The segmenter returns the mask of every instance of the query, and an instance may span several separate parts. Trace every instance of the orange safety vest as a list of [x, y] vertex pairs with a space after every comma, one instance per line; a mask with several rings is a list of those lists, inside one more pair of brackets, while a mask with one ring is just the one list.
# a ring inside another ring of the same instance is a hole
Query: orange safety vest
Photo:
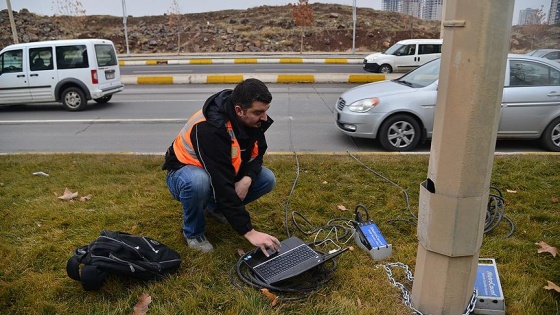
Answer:
[[[189, 119], [177, 136], [173, 143], [174, 152], [178, 160], [184, 164], [189, 165], [194, 165], [203, 168], [203, 165], [196, 155], [190, 136], [193, 128], [196, 124], [207, 120], [200, 109]], [[235, 170], [235, 174], [238, 174], [242, 161], [241, 154], [241, 149], [232, 127], [231, 121], [228, 120], [226, 124], [227, 130], [232, 140], [231, 153], [232, 164]], [[258, 144], [255, 142], [252, 152], [250, 161], [254, 159], [258, 156]]]

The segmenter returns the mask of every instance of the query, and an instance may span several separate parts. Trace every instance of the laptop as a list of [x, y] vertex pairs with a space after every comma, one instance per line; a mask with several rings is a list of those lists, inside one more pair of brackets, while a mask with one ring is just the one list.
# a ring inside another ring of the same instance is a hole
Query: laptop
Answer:
[[270, 256], [267, 258], [259, 247], [244, 256], [244, 262], [261, 280], [267, 284], [271, 284], [294, 277], [319, 265], [337, 256], [347, 249], [342, 249], [330, 255], [325, 255], [314, 250], [300, 239], [296, 237], [291, 237], [281, 242], [281, 246], [278, 252], [269, 252]]

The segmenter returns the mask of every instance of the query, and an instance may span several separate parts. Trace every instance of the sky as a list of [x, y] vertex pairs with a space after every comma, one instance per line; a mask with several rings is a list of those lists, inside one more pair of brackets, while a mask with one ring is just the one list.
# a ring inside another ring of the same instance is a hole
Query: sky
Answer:
[[[221, 0], [177, 0], [181, 13], [194, 13], [223, 10], [226, 9], [245, 9], [263, 5], [275, 6], [299, 2], [296, 0], [236, 0], [231, 1]], [[173, 0], [125, 0], [127, 12], [127, 14], [136, 17], [148, 15], [161, 15], [169, 11]], [[85, 10], [88, 15], [108, 15], [123, 16], [123, 1], [113, 0], [80, 0]], [[53, 4], [57, 0], [10, 0], [12, 10], [17, 11], [23, 8], [27, 8], [31, 12], [42, 15], [54, 15]], [[551, 0], [513, 0], [515, 3], [513, 20], [513, 24], [517, 24], [518, 20], [519, 11], [528, 8], [540, 8], [543, 4], [544, 10], [548, 17]], [[378, 9], [382, 9], [382, 0], [311, 0], [308, 3], [337, 3], [352, 6], [355, 1], [358, 8], [363, 7]], [[7, 9], [7, 0], [0, 0], [0, 10]]]

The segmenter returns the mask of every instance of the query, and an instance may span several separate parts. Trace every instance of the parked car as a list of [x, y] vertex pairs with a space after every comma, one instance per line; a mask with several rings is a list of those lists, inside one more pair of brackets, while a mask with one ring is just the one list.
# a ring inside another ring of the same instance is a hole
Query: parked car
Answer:
[[363, 70], [370, 72], [387, 73], [412, 70], [424, 64], [441, 56], [442, 39], [409, 39], [400, 41], [395, 44], [382, 53], [378, 53], [367, 55], [363, 61]]
[[560, 50], [558, 49], [539, 49], [531, 51], [526, 55], [544, 58], [558, 62], [560, 62]]
[[[432, 138], [440, 64], [440, 58], [418, 68], [397, 79], [361, 85], [344, 92], [337, 101], [335, 107], [336, 126], [346, 134], [353, 137], [378, 139], [382, 147], [389, 151], [412, 151], [421, 141]], [[560, 64], [545, 59], [522, 55], [508, 55], [498, 134], [498, 139], [539, 139], [543, 146], [550, 151], [560, 151]]]
[[110, 40], [98, 39], [80, 39], [76, 40], [60, 40], [26, 43], [10, 45], [0, 51], [0, 105], [7, 105], [50, 102], [61, 102], [68, 111], [79, 111], [85, 109], [87, 101], [92, 99], [98, 103], [107, 103], [115, 93], [122, 91], [124, 87], [121, 81], [119, 65], [114, 45]]

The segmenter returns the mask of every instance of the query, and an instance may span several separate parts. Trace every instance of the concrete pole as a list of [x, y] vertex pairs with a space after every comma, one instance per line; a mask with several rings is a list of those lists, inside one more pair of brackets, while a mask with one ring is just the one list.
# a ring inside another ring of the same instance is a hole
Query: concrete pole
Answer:
[[123, 16], [123, 21], [125, 38], [126, 48], [126, 55], [128, 56], [130, 55], [128, 39], [127, 28], [127, 18], [126, 1], [124, 0], [122, 0]]
[[356, 0], [353, 0], [353, 21], [353, 31], [352, 50], [352, 54], [355, 54], [355, 47], [356, 29], [356, 23], [357, 19], [356, 12]]
[[412, 304], [424, 314], [462, 314], [465, 310], [473, 291], [478, 265], [479, 252], [482, 241], [499, 117], [507, 54], [509, 49], [514, 0], [447, 0], [444, 24], [443, 48], [433, 135], [427, 179], [420, 187], [418, 228], [417, 233], [419, 241], [412, 295]]
[[6, 0], [8, 13], [11, 27], [12, 31], [13, 40], [14, 44], [15, 44], [19, 43], [18, 37], [12, 10], [11, 8], [11, 4], [10, 0]]

